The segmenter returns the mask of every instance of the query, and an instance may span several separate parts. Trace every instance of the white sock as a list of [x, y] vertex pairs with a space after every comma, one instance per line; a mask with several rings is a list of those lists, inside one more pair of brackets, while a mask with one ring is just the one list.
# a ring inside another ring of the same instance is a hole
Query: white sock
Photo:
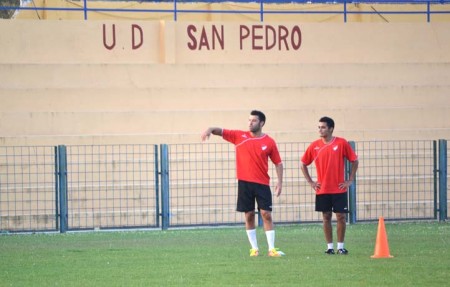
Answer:
[[327, 249], [334, 249], [334, 247], [333, 243], [327, 243]]
[[258, 249], [257, 239], [256, 234], [256, 229], [251, 229], [253, 230], [246, 230], [249, 241], [252, 247], [252, 249]]
[[337, 242], [337, 249], [344, 249], [344, 242]]
[[269, 250], [274, 249], [275, 247], [274, 243], [275, 241], [275, 230], [270, 230], [265, 232], [266, 234]]

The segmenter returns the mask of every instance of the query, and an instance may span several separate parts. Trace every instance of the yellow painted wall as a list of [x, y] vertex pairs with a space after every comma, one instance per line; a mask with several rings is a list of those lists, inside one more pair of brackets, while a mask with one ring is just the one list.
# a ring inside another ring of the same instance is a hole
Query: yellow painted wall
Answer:
[[[336, 119], [336, 134], [352, 140], [449, 139], [450, 132], [450, 23], [294, 23], [131, 21], [18, 21], [0, 20], [0, 80], [0, 144], [5, 145], [152, 143], [180, 143], [199, 142], [201, 132], [210, 125], [245, 129], [249, 111], [256, 108], [264, 111], [268, 118], [265, 130], [279, 141], [309, 141], [317, 137], [316, 128], [318, 118], [326, 114]], [[274, 43], [273, 31], [301, 31], [301, 46], [281, 44], [268, 49], [266, 43]], [[223, 44], [217, 38], [213, 47], [213, 30], [220, 31]], [[251, 36], [243, 37], [243, 31], [253, 31]], [[115, 46], [109, 49], [113, 42], [113, 26], [115, 30]]]
[[[389, 17], [389, 23], [376, 16], [352, 16], [349, 22], [368, 22], [364, 23], [342, 23], [341, 17], [317, 18], [311, 15], [291, 16], [282, 19], [267, 15], [264, 23], [258, 22], [258, 16], [245, 16], [209, 14], [200, 19], [191, 17], [199, 14], [179, 15], [180, 22], [173, 22], [171, 14], [153, 19], [146, 14], [112, 16], [102, 13], [89, 13], [89, 20], [96, 16], [95, 21], [84, 21], [82, 13], [70, 14], [71, 21], [58, 21], [67, 17], [67, 12], [27, 12], [18, 15], [29, 20], [0, 21], [0, 145], [122, 144], [198, 143], [203, 130], [210, 125], [246, 130], [249, 111], [256, 108], [266, 112], [267, 122], [264, 130], [280, 142], [308, 142], [317, 138], [317, 120], [325, 114], [336, 119], [335, 134], [354, 141], [450, 139], [450, 24], [433, 17], [433, 23], [426, 23], [420, 15], [412, 19]], [[234, 9], [231, 4], [207, 9]], [[183, 214], [177, 220], [190, 220], [189, 215]], [[296, 183], [288, 182], [286, 187], [297, 189]], [[210, 142], [223, 142], [215, 136]], [[77, 2], [58, 2], [68, 6]], [[46, 221], [46, 216], [32, 220]], [[44, 1], [49, 5], [55, 1]]]

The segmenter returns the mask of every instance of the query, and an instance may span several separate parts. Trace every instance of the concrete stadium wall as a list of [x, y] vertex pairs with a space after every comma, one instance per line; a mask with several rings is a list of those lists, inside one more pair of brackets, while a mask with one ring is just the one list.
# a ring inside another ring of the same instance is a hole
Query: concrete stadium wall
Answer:
[[182, 143], [199, 142], [201, 132], [210, 125], [246, 130], [249, 110], [262, 109], [268, 117], [265, 131], [279, 141], [310, 141], [317, 138], [316, 126], [318, 118], [326, 114], [336, 120], [336, 134], [355, 141], [372, 140], [429, 139], [450, 138], [450, 23], [296, 23], [290, 22], [268, 23], [238, 22], [104, 21], [17, 21], [0, 21], [0, 145], [50, 145], [63, 144]]

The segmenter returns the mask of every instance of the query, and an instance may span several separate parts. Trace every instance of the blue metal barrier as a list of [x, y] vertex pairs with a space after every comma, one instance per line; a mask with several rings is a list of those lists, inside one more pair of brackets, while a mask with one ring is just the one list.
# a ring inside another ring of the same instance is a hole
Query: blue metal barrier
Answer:
[[[343, 15], [343, 22], [347, 22], [349, 15], [362, 15], [366, 14], [381, 15], [426, 15], [426, 22], [431, 22], [431, 16], [439, 14], [450, 14], [450, 10], [433, 10], [432, 5], [445, 5], [450, 4], [450, 0], [431, 0], [425, 1], [417, 0], [375, 0], [353, 1], [341, 0], [331, 1], [321, 0], [317, 1], [297, 0], [291, 1], [283, 0], [279, 1], [275, 0], [259, 1], [259, 9], [249, 10], [206, 10], [200, 9], [196, 10], [188, 9], [178, 9], [178, 3], [193, 3], [197, 2], [216, 3], [226, 2], [224, 1], [215, 0], [205, 1], [185, 1], [181, 0], [165, 1], [159, 1], [163, 3], [173, 3], [173, 9], [134, 9], [112, 8], [93, 8], [88, 6], [88, 0], [83, 0], [81, 7], [66, 8], [68, 7], [30, 7], [8, 6], [0, 7], [0, 10], [62, 11], [77, 12], [83, 12], [84, 16], [84, 20], [88, 20], [88, 16], [90, 12], [108, 12], [119, 13], [124, 12], [165, 13], [169, 13], [173, 14], [173, 20], [177, 22], [179, 13], [195, 14], [258, 14], [261, 22], [264, 22], [264, 15], [269, 14], [322, 14]], [[294, 10], [272, 11], [266, 9], [264, 4], [272, 4], [275, 3], [314, 4], [342, 5], [341, 11], [333, 10], [326, 11], [320, 10]], [[375, 9], [368, 11], [352, 11], [348, 9], [348, 4], [379, 4], [400, 5], [405, 4], [424, 5], [423, 10], [415, 11], [379, 11]], [[250, 3], [250, 1], [237, 0], [232, 2], [246, 3]], [[152, 1], [142, 1], [146, 3]]]
[[[354, 181], [352, 184], [349, 188], [348, 192], [349, 200], [349, 213], [348, 220], [350, 224], [356, 223], [357, 219], [356, 204], [356, 186], [357, 182], [356, 177], [356, 175]], [[346, 161], [346, 179], [348, 179], [350, 175], [351, 171], [351, 165], [349, 161]], [[356, 151], [356, 145], [354, 141], [349, 141], [349, 143], [353, 150]]]
[[439, 221], [443, 221], [447, 220], [447, 175], [448, 177], [447, 168], [447, 164], [448, 166], [447, 159], [448, 161], [447, 152], [447, 141], [440, 139], [439, 142]]
[[170, 206], [169, 183], [169, 152], [167, 144], [162, 144], [161, 147], [161, 206], [161, 221], [162, 229], [165, 230], [169, 228], [170, 224]]
[[57, 191], [59, 184], [58, 180], [59, 176], [58, 171], [57, 147], [53, 146], [0, 146], [0, 232], [51, 232], [59, 230], [59, 200]]
[[[0, 147], [0, 232], [74, 231], [79, 230], [138, 228], [160, 228], [164, 230], [175, 227], [241, 225], [244, 221], [243, 215], [235, 211], [237, 184], [235, 173], [235, 148], [227, 143], [211, 144], [193, 144], [75, 146], [39, 147]], [[392, 220], [447, 220], [448, 201], [447, 140], [431, 141], [384, 141], [350, 142], [357, 153], [360, 161], [356, 179], [349, 190], [350, 223], [377, 220], [380, 215]], [[279, 198], [274, 198], [273, 219], [276, 224], [321, 222], [320, 214], [314, 211], [314, 194], [301, 173], [299, 166], [300, 158], [309, 144], [304, 142], [278, 143], [284, 167], [283, 193]], [[272, 178], [276, 178], [275, 169], [270, 164], [269, 171]], [[316, 176], [313, 165], [309, 174]]]
[[67, 178], [67, 150], [65, 145], [59, 145], [58, 148], [57, 159], [58, 157], [58, 185], [59, 189], [58, 192], [60, 200], [59, 205], [60, 232], [65, 233], [68, 229], [68, 215], [67, 192], [68, 183]]

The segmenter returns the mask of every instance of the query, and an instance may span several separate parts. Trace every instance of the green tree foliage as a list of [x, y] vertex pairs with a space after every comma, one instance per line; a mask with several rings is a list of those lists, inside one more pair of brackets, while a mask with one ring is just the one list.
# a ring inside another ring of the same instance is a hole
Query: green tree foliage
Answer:
[[[20, 0], [0, 0], [0, 7], [16, 7], [20, 6]], [[14, 9], [3, 9], [1, 10], [0, 11], [0, 18], [3, 19], [11, 19], [11, 18], [14, 14], [16, 10]]]

